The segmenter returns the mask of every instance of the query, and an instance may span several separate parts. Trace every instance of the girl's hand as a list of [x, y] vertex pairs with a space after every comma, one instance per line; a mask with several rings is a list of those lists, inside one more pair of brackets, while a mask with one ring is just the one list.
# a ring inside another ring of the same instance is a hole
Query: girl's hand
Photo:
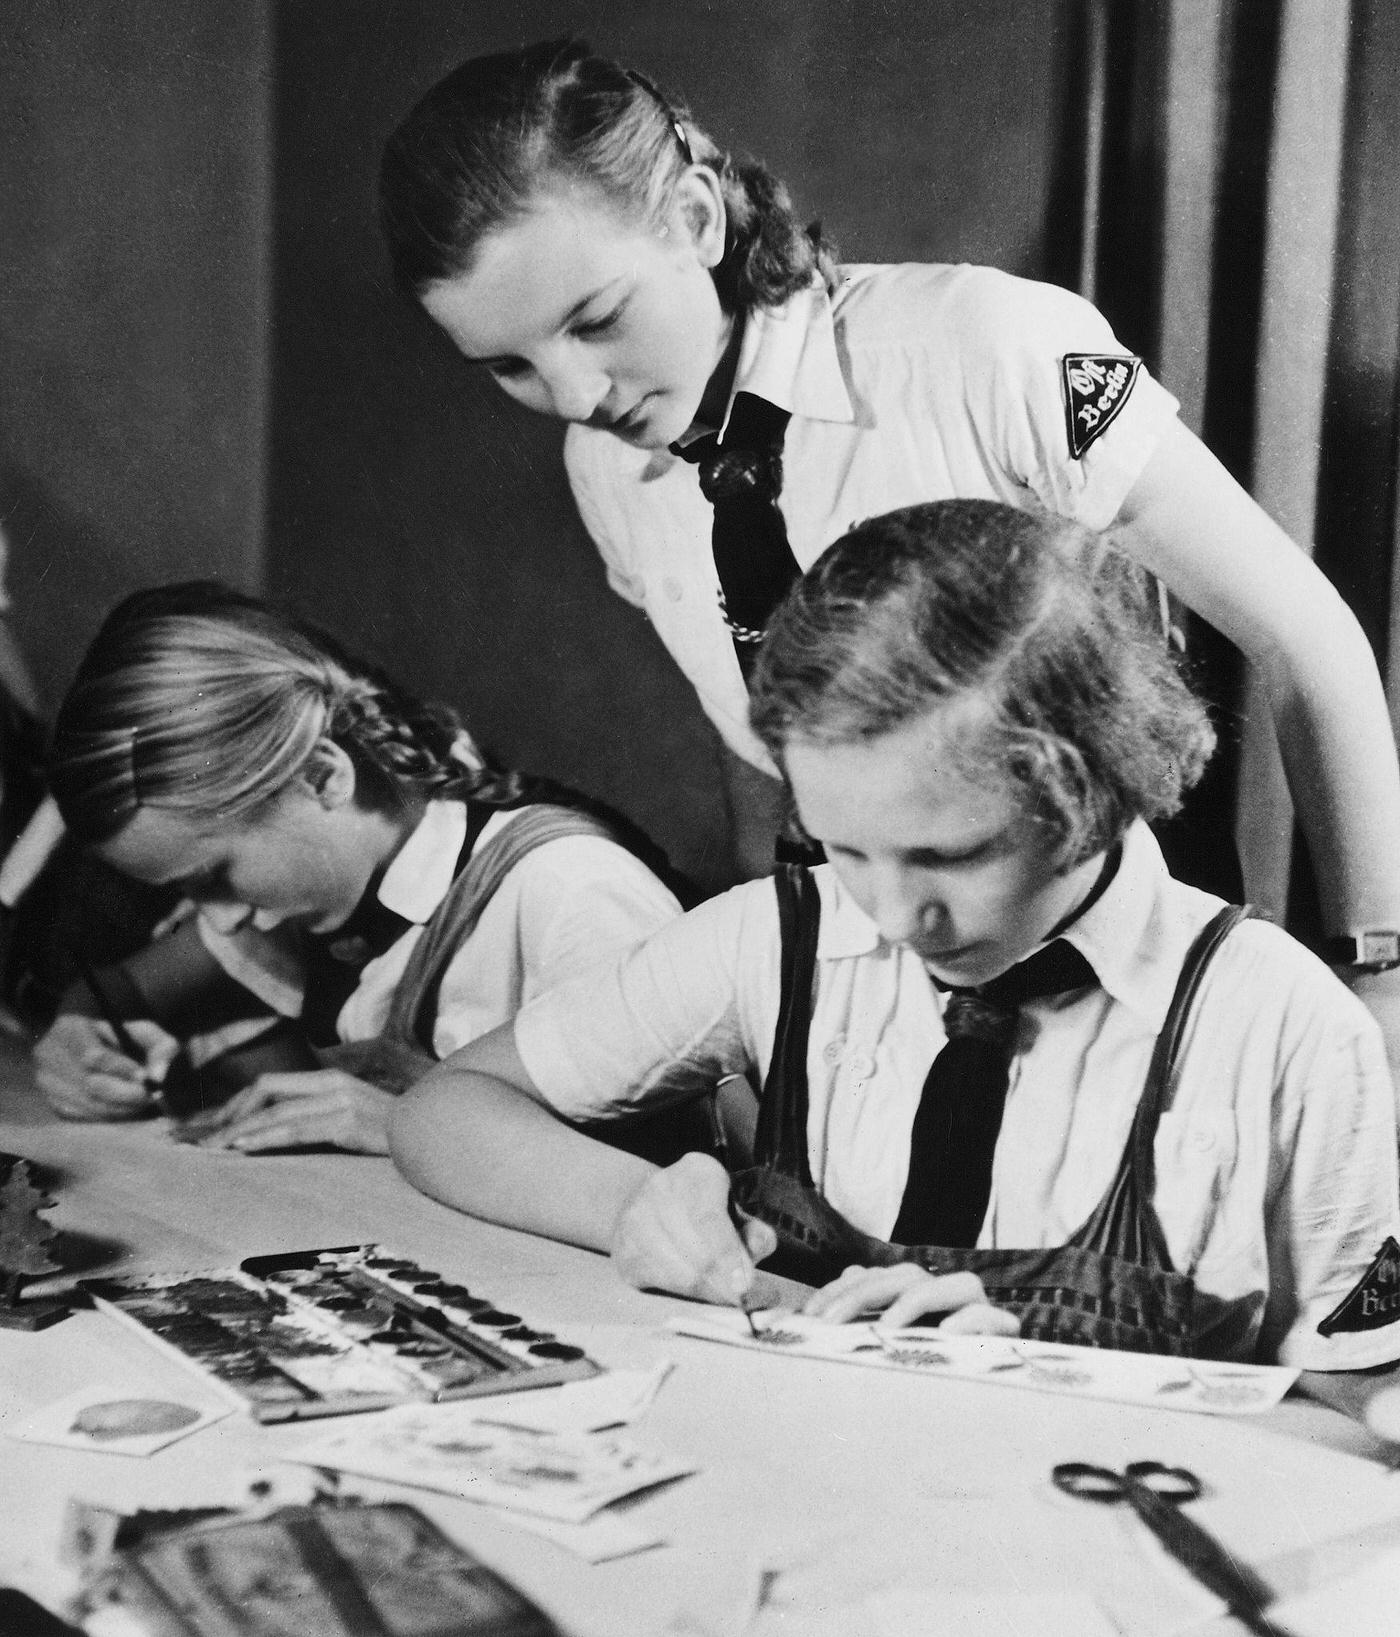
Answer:
[[254, 1152], [327, 1144], [354, 1152], [389, 1154], [388, 1129], [395, 1096], [340, 1069], [263, 1074], [221, 1107], [182, 1123], [179, 1135], [200, 1146]]
[[908, 1262], [885, 1268], [847, 1267], [837, 1279], [811, 1295], [801, 1311], [833, 1322], [847, 1322], [879, 1312], [878, 1327], [898, 1330], [930, 1314], [947, 1314], [937, 1328], [945, 1334], [1018, 1335], [1020, 1323], [1012, 1312], [990, 1305], [979, 1277], [969, 1272], [935, 1275]]
[[33, 1054], [37, 1086], [52, 1110], [63, 1118], [75, 1120], [113, 1120], [143, 1116], [155, 1111], [154, 1086], [162, 1080], [179, 1047], [179, 1042], [151, 1020], [135, 1019], [125, 1023], [126, 1030], [145, 1055], [141, 1062], [129, 1056], [119, 1047], [112, 1027], [101, 1019], [75, 1013], [60, 1014], [36, 1045]]
[[693, 1153], [649, 1177], [619, 1215], [612, 1238], [612, 1259], [622, 1277], [639, 1288], [665, 1290], [717, 1304], [738, 1305], [752, 1284], [756, 1264], [776, 1249], [776, 1235], [765, 1223], [731, 1214], [729, 1175], [712, 1156]]

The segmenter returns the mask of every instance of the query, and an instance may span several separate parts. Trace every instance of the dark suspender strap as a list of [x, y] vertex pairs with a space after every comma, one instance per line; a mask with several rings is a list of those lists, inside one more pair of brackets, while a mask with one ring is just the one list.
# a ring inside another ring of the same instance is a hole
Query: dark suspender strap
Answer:
[[[474, 931], [479, 918], [504, 879], [531, 852], [550, 841], [571, 836], [591, 836], [611, 840], [611, 833], [602, 823], [583, 812], [544, 804], [522, 809], [512, 823], [465, 860], [459, 853], [459, 868], [451, 887], [416, 943], [394, 994], [384, 1033], [429, 1048], [440, 986], [450, 963]], [[474, 841], [469, 828], [466, 850]]]
[[1253, 912], [1247, 906], [1231, 905], [1223, 909], [1201, 930], [1187, 952], [1164, 1023], [1159, 1031], [1123, 1156], [1108, 1192], [1070, 1243], [1159, 1269], [1173, 1268], [1164, 1234], [1152, 1203], [1155, 1191], [1154, 1141], [1160, 1119], [1174, 1083], [1178, 1056], [1203, 978], [1209, 965], [1229, 933]]
[[1230, 905], [1220, 911], [1198, 934], [1186, 956], [1168, 1013], [1154, 1048], [1132, 1132], [1132, 1163], [1138, 1175], [1144, 1201], [1152, 1199], [1155, 1182], [1153, 1147], [1157, 1127], [1168, 1096], [1183, 1038], [1206, 970], [1223, 942], [1238, 924], [1253, 912], [1248, 906]]
[[755, 1134], [754, 1159], [758, 1166], [774, 1166], [809, 1187], [813, 1186], [807, 1155], [806, 1129], [808, 1104], [807, 1055], [820, 919], [820, 896], [811, 872], [799, 865], [782, 865], [772, 877], [777, 897], [781, 940], [781, 998], [771, 1061], [764, 1084]]

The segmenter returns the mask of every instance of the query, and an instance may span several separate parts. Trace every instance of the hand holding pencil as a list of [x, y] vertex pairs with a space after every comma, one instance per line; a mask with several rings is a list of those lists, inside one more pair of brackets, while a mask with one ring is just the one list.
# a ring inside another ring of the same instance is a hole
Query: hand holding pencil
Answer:
[[670, 1166], [653, 1173], [620, 1213], [613, 1235], [612, 1257], [621, 1275], [639, 1288], [662, 1289], [716, 1304], [746, 1306], [757, 1265], [776, 1248], [776, 1236], [770, 1226], [733, 1209], [728, 1172], [710, 1155], [692, 1153]]
[[100, 1018], [80, 1013], [60, 1013], [34, 1049], [36, 1084], [51, 1108], [63, 1118], [78, 1120], [128, 1119], [156, 1111], [159, 1087], [180, 1043], [151, 1019], [121, 1019], [96, 974], [80, 960], [79, 972], [103, 1014]]

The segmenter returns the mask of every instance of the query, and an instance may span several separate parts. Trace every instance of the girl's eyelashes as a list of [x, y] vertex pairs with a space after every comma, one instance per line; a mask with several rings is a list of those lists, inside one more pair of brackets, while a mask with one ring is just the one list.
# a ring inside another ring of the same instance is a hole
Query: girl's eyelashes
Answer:
[[574, 332], [578, 336], [589, 337], [604, 334], [617, 323], [625, 307], [625, 302], [618, 305], [598, 317], [579, 322], [575, 327]]
[[[595, 317], [576, 321], [568, 333], [586, 340], [602, 336], [614, 328], [624, 313], [628, 302], [623, 300], [607, 311]], [[527, 359], [505, 355], [505, 357], [485, 358], [476, 361], [497, 381], [516, 381], [525, 377], [532, 371]]]

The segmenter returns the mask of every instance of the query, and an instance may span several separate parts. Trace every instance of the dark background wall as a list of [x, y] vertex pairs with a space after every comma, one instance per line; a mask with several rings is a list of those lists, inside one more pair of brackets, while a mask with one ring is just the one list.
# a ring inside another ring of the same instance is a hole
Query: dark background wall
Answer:
[[261, 559], [268, 361], [262, 322], [268, 299], [267, 207], [271, 154], [268, 8], [257, 0], [213, 6], [198, 0], [71, 5], [61, 0], [8, 0], [0, 13], [0, 516], [10, 543], [10, 579], [20, 637], [49, 700], [64, 681], [101, 608], [137, 584], [201, 571], [255, 584]]
[[372, 179], [383, 134], [432, 80], [467, 55], [571, 30], [648, 72], [726, 142], [764, 157], [854, 259], [965, 259], [1067, 277], [1047, 247], [1067, 206], [1057, 187], [1075, 5], [1056, 0], [705, 0], [681, 8], [634, 0], [589, 4], [419, 0], [92, 0], [11, 0], [0, 26], [0, 475], [20, 636], [52, 700], [104, 606], [119, 592], [162, 577], [210, 572], [277, 594], [336, 629], [419, 689], [458, 702], [482, 739], [510, 760], [575, 782], [622, 805], [709, 885], [724, 877], [727, 847], [712, 738], [689, 694], [639, 616], [611, 595], [569, 500], [559, 461], [560, 430], [528, 417], [470, 374], [435, 331], [391, 291], [373, 220]]

